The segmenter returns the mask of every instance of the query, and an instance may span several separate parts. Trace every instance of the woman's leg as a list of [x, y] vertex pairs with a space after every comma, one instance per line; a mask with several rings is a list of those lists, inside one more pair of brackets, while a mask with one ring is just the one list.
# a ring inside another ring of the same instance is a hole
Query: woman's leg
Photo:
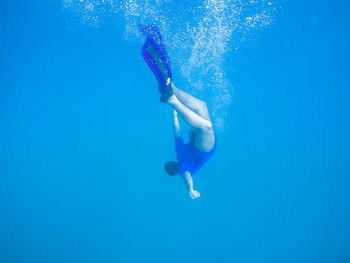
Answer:
[[211, 128], [211, 122], [205, 119], [201, 116], [186, 106], [179, 100], [175, 94], [174, 93], [167, 101], [167, 103], [171, 105], [181, 116], [190, 126], [196, 129], [204, 130], [208, 128]]
[[210, 121], [209, 111], [205, 102], [198, 99], [188, 93], [185, 92], [179, 89], [172, 83], [172, 86], [173, 92], [176, 96], [181, 102], [185, 106], [193, 111], [203, 118], [208, 121]]
[[201, 116], [186, 106], [178, 99], [174, 93], [166, 102], [171, 105], [181, 116], [193, 129], [195, 134], [195, 141], [194, 143], [197, 149], [203, 152], [208, 152], [212, 150], [215, 145], [215, 136], [214, 131], [212, 125], [210, 121], [205, 119]]

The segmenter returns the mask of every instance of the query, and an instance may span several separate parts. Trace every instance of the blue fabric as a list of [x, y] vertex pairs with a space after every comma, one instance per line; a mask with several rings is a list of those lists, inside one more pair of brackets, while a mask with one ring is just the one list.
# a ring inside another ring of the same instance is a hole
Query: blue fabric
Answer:
[[185, 144], [182, 137], [183, 136], [175, 137], [175, 147], [179, 169], [179, 172], [182, 177], [185, 171], [189, 171], [192, 175], [198, 171], [204, 164], [214, 153], [216, 149], [216, 141], [214, 147], [211, 151], [206, 153], [202, 152], [195, 148], [193, 138], [190, 134], [191, 141]]

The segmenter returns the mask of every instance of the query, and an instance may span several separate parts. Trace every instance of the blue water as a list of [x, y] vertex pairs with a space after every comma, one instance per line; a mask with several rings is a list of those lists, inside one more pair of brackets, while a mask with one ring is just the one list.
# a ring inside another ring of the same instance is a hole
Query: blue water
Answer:
[[[164, 161], [175, 159], [170, 108], [160, 103], [155, 79], [140, 55], [140, 41], [131, 27], [138, 20], [132, 15], [112, 15], [110, 9], [102, 13], [102, 20], [91, 19], [95, 14], [81, 13], [76, 3], [69, 7], [66, 1], [4, 1], [0, 5], [0, 263], [45, 262], [190, 262], [319, 263], [350, 262], [350, 133], [349, 28], [349, 1], [271, 1], [276, 10], [268, 12], [268, 26], [263, 23], [246, 32], [238, 30], [245, 18], [235, 20], [233, 35], [222, 35], [223, 50], [198, 48], [180, 56], [185, 49], [176, 49], [183, 42], [190, 47], [197, 38], [184, 38], [186, 32], [182, 26], [174, 42], [169, 32], [178, 32], [160, 16], [158, 21], [168, 44], [178, 85], [207, 101], [215, 116], [219, 143], [215, 155], [193, 179], [202, 196], [194, 201], [189, 198], [180, 178], [167, 176], [162, 169]], [[196, 61], [205, 68], [213, 64], [215, 71], [202, 72]], [[204, 60], [203, 49], [210, 52], [212, 60]], [[176, 19], [184, 8], [178, 8], [178, 13], [167, 19]], [[168, 1], [176, 7], [182, 1]], [[196, 21], [190, 20], [189, 25], [196, 25]], [[266, 9], [258, 6], [260, 14]], [[197, 59], [186, 65], [191, 57]], [[201, 15], [194, 12], [193, 19]]]

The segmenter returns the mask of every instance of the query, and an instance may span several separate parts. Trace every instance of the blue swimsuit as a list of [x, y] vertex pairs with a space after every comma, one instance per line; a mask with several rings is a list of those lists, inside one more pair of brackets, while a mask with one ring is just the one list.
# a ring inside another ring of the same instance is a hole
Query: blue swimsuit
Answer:
[[184, 172], [188, 171], [192, 175], [199, 170], [210, 157], [214, 154], [216, 147], [216, 141], [214, 148], [209, 152], [204, 153], [196, 149], [194, 145], [193, 137], [191, 136], [190, 142], [186, 143], [183, 142], [183, 138], [180, 136], [175, 138], [175, 149], [176, 151], [180, 175], [183, 176]]

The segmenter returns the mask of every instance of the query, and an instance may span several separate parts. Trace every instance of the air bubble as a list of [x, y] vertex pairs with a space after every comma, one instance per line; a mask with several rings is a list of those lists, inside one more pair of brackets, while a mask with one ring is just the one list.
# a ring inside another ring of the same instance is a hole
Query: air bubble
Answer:
[[90, 23], [94, 26], [115, 16], [122, 17], [125, 23], [124, 36], [128, 39], [142, 41], [137, 25], [141, 23], [156, 23], [160, 29], [170, 56], [173, 71], [189, 84], [187, 90], [195, 95], [209, 99], [208, 102], [214, 115], [213, 119], [219, 126], [223, 127], [223, 120], [227, 114], [231, 101], [233, 89], [231, 82], [227, 77], [224, 67], [227, 53], [231, 51], [237, 51], [244, 41], [255, 38], [252, 33], [270, 25], [273, 20], [276, 9], [272, 3], [265, 0], [234, 0], [230, 1], [218, 0], [202, 0], [180, 1], [169, 0], [165, 1], [155, 0], [62, 0], [66, 8], [80, 14], [83, 22]]

